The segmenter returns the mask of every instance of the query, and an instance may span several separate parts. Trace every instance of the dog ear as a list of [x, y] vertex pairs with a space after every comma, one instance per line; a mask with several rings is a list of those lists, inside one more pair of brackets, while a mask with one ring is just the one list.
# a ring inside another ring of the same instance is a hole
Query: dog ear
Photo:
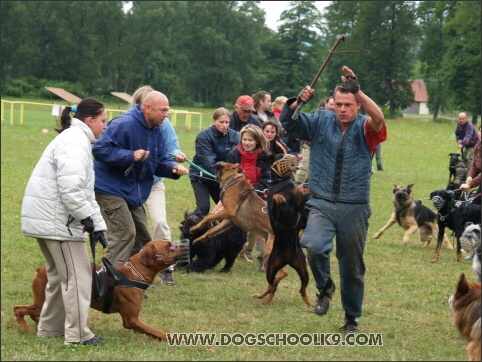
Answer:
[[464, 273], [461, 273], [457, 286], [456, 293], [458, 295], [465, 295], [468, 291], [469, 289], [469, 285], [467, 281]]
[[141, 251], [142, 255], [141, 256], [141, 263], [146, 266], [150, 266], [153, 264], [154, 252], [154, 246], [151, 244], [146, 244], [146, 245]]
[[473, 222], [466, 222], [464, 226], [464, 228], [465, 230], [468, 226], [473, 225]]
[[407, 193], [410, 194], [412, 189], [414, 185], [415, 184], [410, 184], [408, 185], [407, 186]]
[[399, 185], [395, 184], [394, 185], [393, 193], [396, 193], [398, 186]]

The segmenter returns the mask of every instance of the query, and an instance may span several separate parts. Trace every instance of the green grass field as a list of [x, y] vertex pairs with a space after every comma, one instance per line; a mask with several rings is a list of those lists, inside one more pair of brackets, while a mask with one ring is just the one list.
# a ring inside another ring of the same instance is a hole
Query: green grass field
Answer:
[[[371, 238], [388, 219], [393, 209], [391, 200], [393, 185], [414, 183], [414, 196], [433, 210], [429, 197], [431, 191], [445, 187], [448, 179], [448, 153], [458, 151], [454, 139], [455, 122], [436, 123], [423, 119], [399, 119], [387, 121], [390, 139], [382, 145], [383, 172], [376, 172], [372, 177], [371, 198], [372, 214], [366, 251], [366, 284], [363, 315], [360, 319], [360, 332], [381, 334], [382, 346], [173, 346], [124, 329], [119, 314], [108, 315], [92, 310], [89, 321], [90, 328], [107, 343], [97, 347], [64, 347], [62, 338], [40, 339], [32, 332], [20, 332], [12, 310], [13, 305], [32, 303], [31, 283], [35, 268], [44, 261], [35, 240], [23, 236], [20, 225], [20, 211], [25, 185], [39, 157], [49, 141], [55, 137], [55, 121], [48, 108], [25, 107], [25, 123], [20, 126], [17, 120], [11, 127], [8, 106], [2, 123], [1, 144], [1, 199], [2, 205], [1, 251], [2, 281], [1, 304], [1, 360], [86, 360], [287, 360], [464, 360], [466, 344], [450, 320], [447, 301], [455, 286], [461, 272], [465, 272], [471, 282], [476, 280], [469, 261], [456, 262], [455, 252], [443, 246], [438, 264], [430, 263], [435, 247], [434, 243], [424, 249], [415, 234], [407, 246], [401, 246], [403, 231], [399, 226], [393, 226], [378, 241]], [[261, 292], [266, 286], [265, 276], [257, 271], [257, 264], [238, 259], [229, 274], [218, 273], [222, 264], [202, 275], [174, 272], [176, 285], [172, 287], [162, 286], [157, 280], [154, 288], [148, 290], [149, 298], [144, 301], [140, 319], [167, 332], [249, 334], [268, 333], [337, 333], [344, 321], [338, 288], [327, 315], [318, 318], [304, 303], [298, 293], [300, 283], [295, 271], [288, 267], [289, 276], [282, 281], [271, 305], [265, 306], [251, 295]], [[166, 181], [168, 217], [174, 240], [179, 240], [179, 225], [185, 211], [195, 209], [194, 197], [188, 177]], [[176, 128], [183, 151], [192, 159], [194, 155], [194, 142], [197, 130], [186, 131], [179, 118]], [[209, 126], [213, 109], [189, 109], [203, 113], [203, 127]], [[332, 267], [335, 284], [339, 285], [337, 262], [333, 252]], [[309, 295], [314, 300], [315, 292], [314, 281], [310, 274]], [[44, 138], [43, 128], [49, 131]]]

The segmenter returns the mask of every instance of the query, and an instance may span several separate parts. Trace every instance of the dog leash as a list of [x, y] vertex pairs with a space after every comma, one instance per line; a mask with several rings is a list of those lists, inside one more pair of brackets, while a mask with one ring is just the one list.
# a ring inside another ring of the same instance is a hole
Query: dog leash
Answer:
[[91, 250], [93, 260], [92, 267], [92, 292], [95, 300], [97, 301], [104, 295], [105, 280], [104, 275], [105, 271], [101, 269], [98, 274], [96, 270], [95, 253], [95, 243], [93, 235], [93, 232], [89, 234]]

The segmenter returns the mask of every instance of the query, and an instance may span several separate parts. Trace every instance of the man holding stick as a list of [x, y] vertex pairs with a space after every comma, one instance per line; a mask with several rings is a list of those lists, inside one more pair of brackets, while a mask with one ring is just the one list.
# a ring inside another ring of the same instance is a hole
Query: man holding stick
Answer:
[[[310, 86], [305, 87], [296, 98], [289, 99], [283, 109], [281, 116], [282, 125], [290, 135], [312, 143], [308, 185], [312, 197], [306, 204], [311, 207], [305, 232], [301, 240], [301, 245], [307, 249], [307, 257], [315, 279], [318, 292], [314, 310], [317, 315], [327, 314], [330, 300], [335, 290], [335, 284], [331, 278], [330, 265], [330, 253], [333, 248], [333, 238], [337, 243], [336, 254], [339, 264], [341, 299], [345, 314], [345, 324], [341, 329], [348, 333], [358, 333], [358, 319], [362, 312], [365, 266], [363, 257], [367, 236], [368, 220], [371, 215], [371, 209], [369, 204], [370, 192], [371, 158], [377, 145], [387, 139], [387, 132], [382, 112], [375, 102], [362, 92], [354, 72], [344, 65], [341, 85], [337, 86], [334, 93], [335, 105], [334, 112], [324, 110], [314, 113], [300, 113], [292, 119], [298, 106], [307, 102], [314, 96], [314, 89]], [[369, 116], [356, 113], [362, 106]]]

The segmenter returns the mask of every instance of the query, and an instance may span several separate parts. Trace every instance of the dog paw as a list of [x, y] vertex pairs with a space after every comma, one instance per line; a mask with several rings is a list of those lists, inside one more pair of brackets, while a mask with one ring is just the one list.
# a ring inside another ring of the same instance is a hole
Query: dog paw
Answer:
[[373, 237], [374, 239], [378, 239], [381, 235], [382, 234], [376, 233]]

